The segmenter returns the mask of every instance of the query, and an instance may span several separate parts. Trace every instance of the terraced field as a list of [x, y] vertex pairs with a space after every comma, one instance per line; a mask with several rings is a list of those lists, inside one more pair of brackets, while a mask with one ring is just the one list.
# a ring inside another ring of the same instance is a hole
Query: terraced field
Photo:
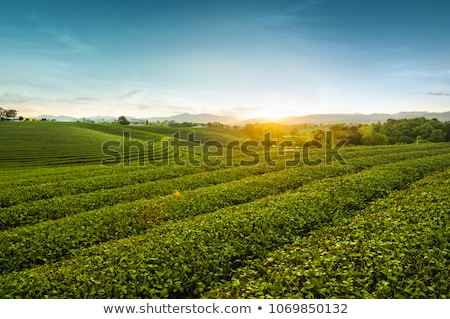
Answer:
[[[129, 132], [131, 138], [143, 141], [151, 140], [158, 141], [167, 136], [150, 132], [146, 132], [128, 127], [125, 128], [119, 125], [108, 125], [85, 123], [32, 122], [2, 122], [0, 126], [0, 133], [3, 141], [0, 147], [0, 169], [11, 168], [21, 169], [29, 167], [50, 166], [85, 165], [98, 164], [107, 158], [102, 149], [102, 143], [109, 142], [120, 143], [124, 141], [123, 135], [124, 131]], [[124, 160], [135, 160], [139, 154], [135, 147], [123, 146], [127, 152], [123, 152]], [[155, 147], [155, 158], [159, 159], [169, 156], [163, 149]]]
[[[0, 215], [0, 298], [292, 298], [449, 298], [449, 237], [450, 145], [446, 143], [373, 147], [345, 147], [340, 150], [348, 165], [341, 165], [334, 161], [314, 166], [303, 165], [287, 168], [282, 157], [275, 157], [275, 165], [231, 166], [178, 166], [102, 165], [101, 145], [106, 140], [121, 141], [124, 129], [118, 126], [83, 123], [0, 123], [0, 131], [11, 140], [1, 146]], [[128, 128], [137, 140], [164, 139], [170, 136], [153, 128]], [[36, 136], [31, 146], [26, 148], [30, 134]], [[313, 150], [314, 157], [325, 156], [322, 150]], [[227, 137], [213, 130], [212, 136]], [[130, 154], [130, 161], [136, 161], [137, 155]], [[44, 151], [47, 144], [53, 144], [48, 152]], [[160, 154], [169, 158], [173, 155], [169, 152]], [[201, 139], [209, 139], [205, 130]]]

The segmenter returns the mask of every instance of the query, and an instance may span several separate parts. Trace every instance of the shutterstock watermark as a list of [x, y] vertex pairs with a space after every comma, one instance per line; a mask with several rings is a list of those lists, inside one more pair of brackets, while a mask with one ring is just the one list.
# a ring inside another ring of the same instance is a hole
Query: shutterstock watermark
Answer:
[[244, 141], [232, 140], [225, 143], [217, 140], [209, 140], [205, 141], [197, 140], [194, 132], [186, 134], [185, 138], [181, 138], [181, 133], [177, 132], [170, 138], [165, 138], [158, 140], [151, 140], [145, 141], [133, 139], [130, 132], [124, 130], [122, 140], [109, 140], [104, 142], [101, 149], [105, 157], [101, 163], [105, 165], [121, 165], [128, 166], [136, 164], [140, 166], [153, 166], [157, 167], [170, 165], [224, 167], [265, 165], [270, 166], [283, 165], [288, 168], [303, 165], [317, 166], [322, 165], [330, 165], [334, 162], [344, 165], [349, 165], [339, 151], [346, 144], [348, 140], [340, 140], [335, 143], [333, 139], [332, 131], [325, 131], [325, 137], [323, 141], [313, 140], [300, 143], [293, 140], [287, 139], [278, 140], [273, 139], [270, 132], [265, 133], [262, 140], [248, 140]]

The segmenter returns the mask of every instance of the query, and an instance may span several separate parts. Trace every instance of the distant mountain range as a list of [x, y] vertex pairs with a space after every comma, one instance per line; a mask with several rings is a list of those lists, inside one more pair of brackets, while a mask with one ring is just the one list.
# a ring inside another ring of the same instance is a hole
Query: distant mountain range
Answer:
[[[142, 118], [130, 117], [126, 116], [127, 119], [131, 121], [143, 121], [147, 120], [150, 122], [155, 122], [174, 121], [179, 123], [186, 122], [204, 123], [213, 122], [219, 122], [225, 124], [237, 124], [242, 121], [234, 118], [204, 113], [198, 114], [194, 114], [185, 113], [167, 117], [160, 117]], [[66, 116], [41, 115], [37, 117], [40, 119], [53, 120], [64, 122], [73, 122], [86, 120], [90, 120], [96, 122], [111, 122], [115, 121], [119, 117], [105, 116], [98, 116], [78, 118]]]
[[[338, 123], [350, 123], [367, 124], [379, 122], [384, 122], [388, 119], [407, 119], [419, 117], [424, 117], [428, 119], [436, 118], [441, 121], [450, 121], [450, 111], [441, 113], [429, 112], [402, 112], [393, 114], [377, 113], [367, 115], [358, 113], [350, 114], [317, 114], [302, 116], [292, 116], [283, 118], [275, 121], [286, 124], [313, 123], [331, 124]], [[179, 123], [184, 122], [204, 123], [213, 122], [218, 122], [230, 125], [242, 125], [250, 123], [264, 123], [273, 121], [273, 120], [262, 118], [257, 118], [246, 120], [240, 120], [235, 118], [204, 113], [196, 114], [185, 113], [167, 117], [160, 117], [142, 118], [126, 117], [131, 121], [142, 122], [146, 120], [150, 122], [155, 122], [174, 121]], [[42, 115], [37, 118], [51, 120], [66, 122], [72, 122], [86, 120], [91, 120], [97, 122], [111, 122], [118, 119], [117, 117], [107, 116], [98, 116], [82, 118], [78, 118], [67, 116], [62, 116]]]
[[389, 119], [407, 119], [421, 117], [429, 119], [435, 118], [441, 121], [450, 121], [450, 111], [448, 112], [439, 113], [427, 112], [403, 112], [392, 114], [377, 113], [368, 115], [356, 113], [354, 114], [319, 114], [303, 116], [293, 116], [284, 118], [280, 121], [287, 124], [308, 123], [321, 123], [325, 124], [344, 123], [350, 123], [367, 124], [379, 122], [384, 122]]

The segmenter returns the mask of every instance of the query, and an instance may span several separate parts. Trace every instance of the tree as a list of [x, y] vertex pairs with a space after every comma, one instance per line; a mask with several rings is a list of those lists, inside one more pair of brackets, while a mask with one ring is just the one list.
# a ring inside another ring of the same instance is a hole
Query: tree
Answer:
[[429, 121], [419, 126], [414, 129], [414, 134], [415, 132], [416, 136], [420, 135], [421, 136], [425, 139], [428, 139], [434, 129], [434, 128]]
[[5, 111], [5, 116], [10, 118], [12, 117], [16, 117], [17, 113], [18, 113], [17, 111], [13, 109], [10, 109]]
[[347, 138], [348, 138], [348, 143], [354, 145], [359, 145], [363, 142], [361, 142], [362, 138], [363, 135], [358, 131], [358, 127], [356, 126], [351, 126], [349, 130], [349, 134]]
[[410, 144], [415, 142], [417, 140], [414, 138], [409, 136], [403, 135], [401, 136], [400, 136], [397, 142], [399, 143], [403, 143]]
[[122, 125], [129, 125], [130, 123], [126, 118], [125, 116], [119, 116], [118, 121], [119, 124]]
[[440, 129], [436, 129], [432, 131], [429, 138], [429, 141], [434, 142], [445, 142], [446, 138], [446, 132]]
[[363, 137], [362, 140], [363, 145], [370, 145], [368, 146], [375, 145], [387, 145], [389, 142], [388, 138], [385, 134], [379, 133], [373, 133]]
[[254, 124], [247, 124], [243, 127], [242, 132], [246, 137], [254, 138], [256, 129]]
[[1, 107], [0, 108], [0, 119], [11, 118], [16, 117], [16, 116], [18, 112], [16, 110], [12, 109], [5, 109]]
[[313, 139], [318, 141], [323, 142], [325, 141], [325, 131], [323, 130], [315, 130], [313, 133]]
[[448, 121], [444, 123], [444, 130], [446, 133], [446, 141], [449, 142], [450, 140], [450, 121]]

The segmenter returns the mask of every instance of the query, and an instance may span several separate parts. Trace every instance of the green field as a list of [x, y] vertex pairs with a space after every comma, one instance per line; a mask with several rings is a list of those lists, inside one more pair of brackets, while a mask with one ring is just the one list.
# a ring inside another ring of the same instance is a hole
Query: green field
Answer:
[[[340, 165], [335, 157], [325, 155], [328, 149], [311, 149], [311, 159], [323, 159], [319, 166], [301, 163], [291, 167], [285, 166], [290, 154], [281, 154], [276, 147], [269, 150], [274, 165], [266, 165], [262, 148], [255, 148], [252, 154], [260, 159], [255, 165], [238, 165], [249, 156], [235, 149], [228, 153], [226, 145], [229, 141], [244, 142], [231, 128], [206, 128], [196, 132], [194, 141], [187, 135], [196, 129], [84, 123], [33, 122], [0, 122], [2, 141], [0, 147], [0, 298], [450, 298], [450, 244], [450, 143], [440, 143], [376, 146], [345, 146], [339, 150], [347, 165]], [[224, 159], [234, 156], [231, 165], [210, 165], [204, 161], [204, 143], [209, 140], [218, 141]], [[111, 163], [101, 147], [108, 141], [123, 148], [120, 163]], [[173, 140], [186, 146], [180, 153], [163, 147], [161, 142]], [[149, 140], [155, 143], [153, 157], [146, 155], [138, 145], [148, 145]], [[189, 165], [188, 158], [198, 161], [199, 165]], [[129, 132], [130, 139], [123, 140], [124, 131]]]

